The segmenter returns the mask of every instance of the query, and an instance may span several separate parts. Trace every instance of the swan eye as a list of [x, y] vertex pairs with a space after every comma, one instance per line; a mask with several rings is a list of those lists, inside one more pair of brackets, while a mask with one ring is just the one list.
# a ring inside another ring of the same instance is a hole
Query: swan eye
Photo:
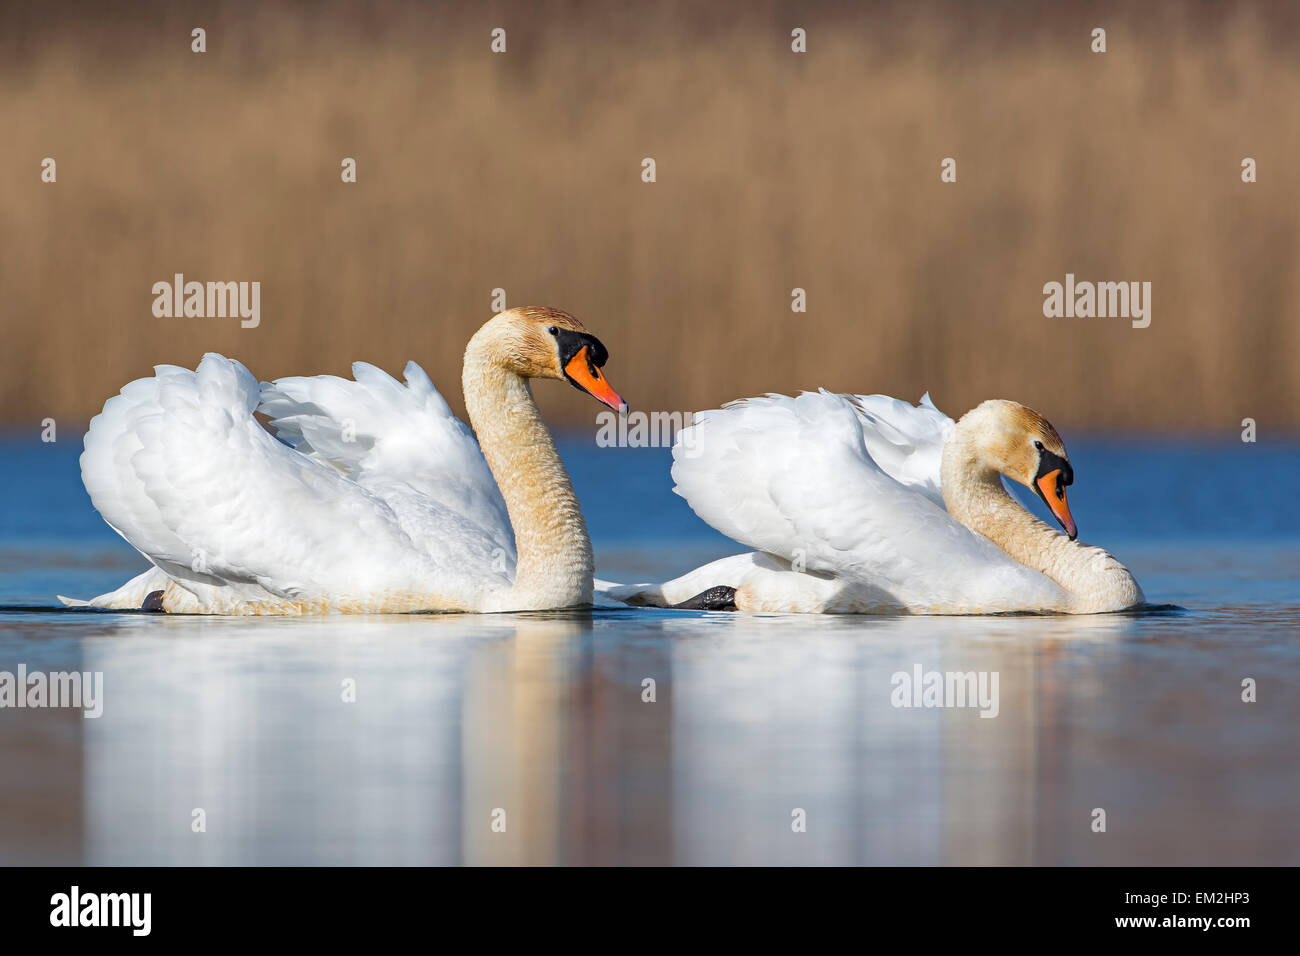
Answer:
[[1041, 441], [1035, 439], [1034, 444], [1035, 448], [1040, 452], [1044, 450], [1044, 446]]
[[547, 331], [553, 336], [558, 336], [558, 328], [555, 326], [550, 326]]

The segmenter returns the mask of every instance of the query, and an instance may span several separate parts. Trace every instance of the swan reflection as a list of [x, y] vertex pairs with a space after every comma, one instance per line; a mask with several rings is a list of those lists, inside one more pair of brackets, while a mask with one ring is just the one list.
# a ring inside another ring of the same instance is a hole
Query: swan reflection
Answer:
[[[84, 668], [105, 672], [105, 715], [83, 727], [86, 856], [94, 864], [549, 864], [588, 863], [993, 864], [1092, 859], [1085, 819], [1096, 797], [1089, 778], [1090, 742], [1072, 733], [1077, 708], [1101, 698], [1105, 682], [1121, 672], [1138, 681], [1145, 666], [1131, 654], [1114, 656], [1117, 638], [1151, 622], [1127, 617], [854, 618], [630, 610], [499, 615], [426, 615], [259, 620], [143, 615], [107, 618], [116, 640], [86, 640]], [[894, 674], [914, 671], [997, 675], [997, 718], [983, 719], [975, 707], [899, 707], [891, 699]]]

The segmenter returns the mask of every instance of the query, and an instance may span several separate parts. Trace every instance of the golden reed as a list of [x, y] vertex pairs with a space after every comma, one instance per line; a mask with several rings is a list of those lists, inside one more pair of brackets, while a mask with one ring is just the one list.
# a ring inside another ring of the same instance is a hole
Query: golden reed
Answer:
[[[635, 409], [694, 410], [746, 395], [819, 386], [916, 398], [926, 389], [954, 416], [987, 397], [1010, 397], [1040, 409], [1069, 434], [1084, 428], [1193, 430], [1234, 436], [1247, 415], [1267, 430], [1300, 427], [1300, 318], [1297, 314], [1300, 192], [1300, 18], [1289, 4], [813, 4], [653, 4], [638, 12], [600, 3], [411, 5], [193, 5], [6, 7], [0, 16], [0, 425], [36, 430], [42, 417], [84, 423], [122, 384], [158, 363], [195, 364], [206, 349], [241, 358], [258, 377], [345, 371], [359, 358], [396, 372], [416, 358], [459, 410], [459, 365], [467, 338], [491, 314], [493, 289], [505, 288], [508, 304], [552, 304], [579, 315], [610, 347], [609, 377]], [[1043, 285], [1067, 276], [1151, 282], [1151, 323], [1043, 316]], [[152, 287], [179, 274], [201, 281], [260, 282], [260, 320], [154, 316]], [[552, 389], [539, 397], [552, 421], [592, 425], [591, 402]], [[1108, 53], [1089, 52], [1092, 27], [1108, 29]], [[507, 53], [489, 51], [491, 29], [507, 28]], [[806, 29], [808, 53], [791, 53], [790, 29]], [[207, 53], [190, 52], [192, 27], [207, 29]], [[1258, 183], [1241, 182], [1242, 158], [1258, 161]], [[57, 160], [57, 183], [40, 182], [42, 158]], [[344, 157], [357, 160], [357, 183], [339, 181]], [[939, 181], [943, 158], [956, 159], [957, 183]], [[793, 288], [806, 289], [807, 313], [790, 311]], [[655, 158], [657, 182], [641, 182], [643, 158]]]

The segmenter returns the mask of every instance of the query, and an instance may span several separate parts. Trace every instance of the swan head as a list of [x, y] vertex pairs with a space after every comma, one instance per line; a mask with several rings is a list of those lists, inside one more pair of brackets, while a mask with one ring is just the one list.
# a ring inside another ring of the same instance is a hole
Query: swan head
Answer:
[[483, 326], [471, 341], [469, 351], [479, 349], [486, 353], [493, 363], [527, 379], [544, 378], [564, 380], [620, 413], [626, 411], [626, 405], [600, 371], [609, 356], [605, 346], [571, 315], [560, 310], [546, 307], [518, 307], [501, 312]]
[[975, 453], [985, 465], [1031, 489], [1042, 499], [1071, 540], [1077, 539], [1077, 527], [1070, 512], [1065, 489], [1073, 482], [1073, 473], [1063, 441], [1053, 426], [1035, 410], [1008, 400], [989, 400], [967, 413], [963, 420], [973, 432]]

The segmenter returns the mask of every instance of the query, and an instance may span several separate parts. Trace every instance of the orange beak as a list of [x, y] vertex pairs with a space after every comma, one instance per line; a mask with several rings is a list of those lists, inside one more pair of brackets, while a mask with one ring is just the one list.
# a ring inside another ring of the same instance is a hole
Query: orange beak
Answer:
[[1040, 476], [1036, 482], [1036, 490], [1072, 541], [1077, 538], [1077, 527], [1070, 513], [1066, 496], [1066, 487], [1062, 480], [1062, 470], [1056, 469]]
[[573, 383], [607, 406], [621, 414], [627, 411], [627, 405], [613, 389], [597, 367], [591, 363], [589, 356], [589, 347], [584, 345], [565, 366], [564, 372]]

